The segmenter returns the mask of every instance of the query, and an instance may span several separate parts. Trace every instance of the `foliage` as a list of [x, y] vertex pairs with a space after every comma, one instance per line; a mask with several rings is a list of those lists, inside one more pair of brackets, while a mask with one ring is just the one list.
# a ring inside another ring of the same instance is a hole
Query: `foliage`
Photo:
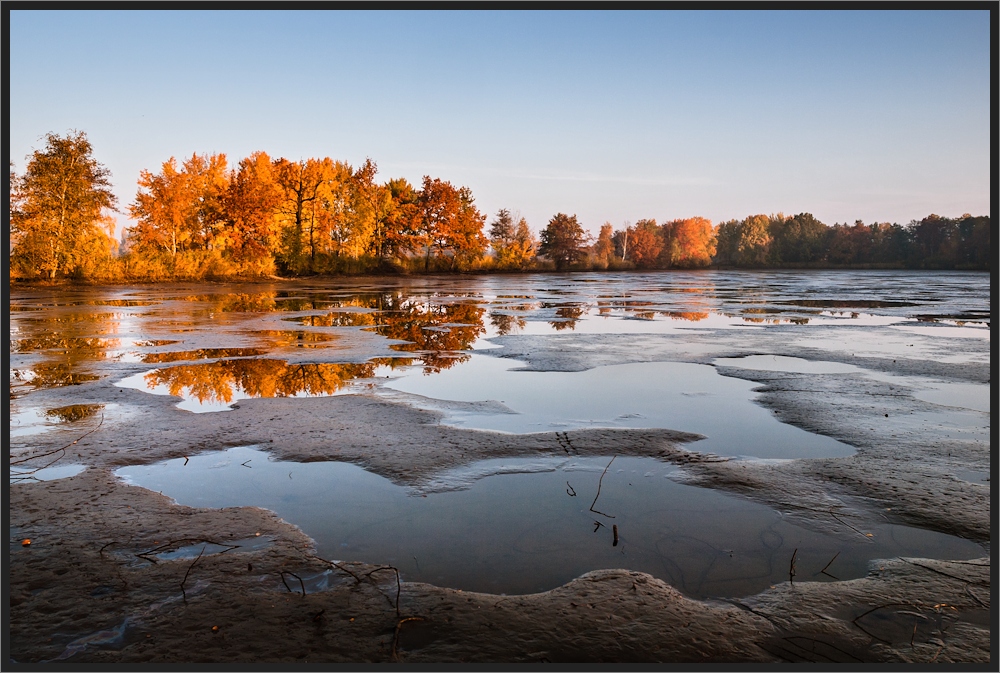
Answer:
[[115, 248], [114, 222], [105, 212], [116, 208], [116, 198], [111, 191], [110, 172], [92, 157], [92, 146], [84, 133], [74, 131], [63, 137], [51, 133], [46, 136], [46, 147], [30, 155], [24, 175], [18, 176], [11, 165], [10, 186], [10, 253], [12, 270], [29, 277], [41, 275], [53, 280], [59, 275], [79, 276], [86, 273], [100, 259], [112, 256]]
[[540, 239], [539, 254], [545, 255], [554, 262], [557, 271], [562, 271], [568, 266], [584, 258], [586, 254], [587, 237], [577, 220], [576, 215], [569, 216], [558, 212], [549, 222], [547, 226], [541, 233]]
[[65, 137], [48, 134], [45, 148], [31, 154], [23, 176], [10, 163], [10, 278], [100, 280], [108, 282], [313, 274], [410, 273], [437, 271], [539, 271], [576, 269], [695, 268], [716, 264], [743, 267], [862, 267], [990, 269], [992, 225], [990, 216], [949, 218], [933, 214], [905, 225], [885, 222], [826, 225], [809, 213], [756, 215], [715, 225], [700, 216], [659, 223], [650, 217], [616, 230], [606, 221], [593, 244], [573, 214], [556, 213], [536, 240], [526, 220], [507, 208], [499, 210], [485, 235], [485, 216], [477, 209], [471, 189], [425, 175], [418, 188], [401, 177], [379, 182], [377, 164], [369, 158], [357, 167], [326, 157], [294, 161], [257, 151], [229, 168], [225, 154], [193, 154], [181, 163], [173, 157], [162, 163], [158, 172], [141, 171], [129, 213], [134, 221], [116, 245], [110, 173], [92, 157], [92, 148], [84, 133], [72, 132]]

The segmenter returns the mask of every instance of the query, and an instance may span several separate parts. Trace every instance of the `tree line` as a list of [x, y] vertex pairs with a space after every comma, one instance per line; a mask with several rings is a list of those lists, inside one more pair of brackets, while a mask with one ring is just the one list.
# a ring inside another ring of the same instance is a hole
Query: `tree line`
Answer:
[[257, 151], [230, 167], [224, 154], [195, 154], [182, 162], [170, 157], [157, 172], [141, 171], [134, 200], [125, 209], [133, 222], [117, 240], [113, 212], [123, 212], [112, 191], [110, 172], [93, 157], [93, 148], [83, 132], [46, 135], [46, 147], [30, 155], [23, 175], [10, 166], [10, 279], [63, 278], [109, 282], [208, 278], [392, 272], [596, 270], [695, 268], [719, 266], [754, 268], [797, 267], [842, 267], [990, 269], [991, 222], [989, 216], [949, 218], [933, 215], [905, 225], [883, 222], [826, 225], [807, 213], [756, 215], [715, 225], [701, 217], [665, 221], [646, 219], [617, 228], [606, 222], [594, 239], [572, 214], [556, 213], [536, 237], [525, 218], [505, 207], [490, 220], [477, 208], [470, 188], [425, 175], [418, 186], [402, 178], [377, 181], [377, 165], [370, 158], [358, 167], [326, 157], [294, 161]]

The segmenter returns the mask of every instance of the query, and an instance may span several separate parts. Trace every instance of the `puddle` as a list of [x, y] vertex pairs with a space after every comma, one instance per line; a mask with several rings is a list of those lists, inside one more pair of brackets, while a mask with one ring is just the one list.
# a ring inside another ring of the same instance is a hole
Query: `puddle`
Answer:
[[707, 438], [689, 445], [692, 450], [726, 456], [750, 456], [768, 458], [834, 457], [854, 454], [851, 446], [777, 421], [771, 412], [753, 402], [756, 383], [719, 375], [713, 366], [686, 363], [658, 362], [604, 366], [580, 372], [546, 372], [519, 370], [520, 362], [474, 354], [467, 361], [435, 376], [401, 376], [385, 382], [386, 388], [434, 399], [466, 402], [497, 401], [516, 413], [489, 413], [447, 412], [443, 423], [461, 427], [515, 433], [525, 433], [593, 427], [628, 428], [664, 428], [702, 434]]
[[115, 385], [158, 395], [170, 395], [183, 398], [179, 408], [198, 413], [229, 410], [240, 399], [268, 397], [312, 397], [334, 395], [354, 379], [370, 379], [385, 362], [379, 361], [357, 364], [308, 363], [297, 364], [275, 359], [238, 359], [191, 365], [174, 366], [133, 375], [119, 381]]
[[202, 540], [195, 543], [156, 553], [156, 547], [141, 554], [142, 557], [153, 558], [162, 561], [192, 559], [202, 556], [229, 552], [254, 551], [265, 548], [271, 545], [272, 541], [268, 536], [255, 536], [257, 537], [246, 538], [218, 543]]
[[71, 423], [91, 417], [105, 408], [112, 409], [118, 405], [84, 404], [77, 404], [46, 410], [35, 407], [18, 410], [11, 408], [9, 412], [9, 437], [19, 437], [45, 433], [66, 423]]
[[85, 465], [77, 464], [68, 464], [64, 465], [57, 465], [47, 468], [37, 469], [29, 467], [17, 466], [9, 466], [9, 484], [22, 483], [29, 483], [33, 481], [47, 481], [61, 479], [75, 476], [87, 468]]
[[[794, 525], [770, 508], [715, 491], [682, 484], [671, 478], [679, 469], [648, 458], [616, 457], [601, 479], [611, 457], [559, 459], [499, 459], [483, 461], [439, 478], [436, 486], [449, 483], [458, 490], [421, 490], [404, 488], [351, 464], [332, 462], [299, 463], [270, 461], [265, 453], [249, 446], [232, 449], [152, 465], [121, 468], [115, 473], [131, 483], [166, 494], [182, 504], [197, 507], [259, 506], [270, 509], [314, 538], [321, 558], [395, 565], [404, 579], [472, 591], [513, 594], [530, 593], [554, 588], [590, 570], [623, 567], [653, 574], [694, 598], [751, 595], [787, 579], [789, 559], [797, 548], [798, 581], [833, 581], [819, 572], [839, 553], [826, 572], [840, 580], [864, 576], [872, 559], [902, 556], [967, 559], [984, 555], [982, 547], [960, 538], [898, 525], [861, 526], [862, 534], [845, 527], [837, 533], [820, 533]], [[309, 577], [310, 586], [318, 589], [324, 577]], [[614, 525], [618, 525], [619, 545], [614, 545]]]
[[824, 374], [855, 373], [864, 371], [855, 366], [841, 363], [821, 361], [812, 361], [794, 357], [771, 355], [752, 355], [738, 358], [718, 358], [714, 360], [714, 364], [722, 366], [731, 366], [745, 369], [810, 374]]
[[990, 484], [991, 477], [990, 472], [970, 470], [955, 470], [955, 476], [959, 479], [973, 483], [988, 485]]

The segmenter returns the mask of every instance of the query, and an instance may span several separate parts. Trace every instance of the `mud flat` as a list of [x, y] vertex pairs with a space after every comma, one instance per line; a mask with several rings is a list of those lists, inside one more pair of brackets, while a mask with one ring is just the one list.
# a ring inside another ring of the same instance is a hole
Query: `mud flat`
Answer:
[[[280, 662], [284, 661], [563, 662], [989, 661], [990, 558], [951, 562], [924, 559], [886, 560], [863, 579], [832, 583], [792, 582], [737, 601], [694, 601], [650, 575], [624, 570], [597, 570], [545, 593], [517, 596], [479, 594], [397, 580], [393, 568], [316, 557], [314, 543], [297, 528], [258, 508], [197, 509], [176, 505], [166, 497], [122, 482], [111, 473], [114, 467], [253, 442], [271, 447], [276, 456], [303, 461], [331, 459], [354, 461], [397, 482], [417, 484], [447, 466], [499, 455], [558, 455], [567, 452], [557, 433], [520, 436], [455, 429], [436, 423], [436, 414], [371, 397], [354, 395], [302, 400], [250, 400], [231, 413], [192, 415], [176, 409], [167, 400], [124, 390], [143, 406], [143, 435], [109, 423], [69, 447], [64, 461], [92, 465], [77, 476], [10, 487], [11, 660], [25, 663], [69, 659], [74, 662]], [[565, 434], [575, 452], [601, 454], [611, 442], [620, 454], [648, 455], [686, 466], [693, 478], [781, 505], [819, 525], [862, 525], [866, 517], [882, 515], [858, 474], [886, 474], [866, 465], [863, 456], [825, 461], [789, 461], [790, 467], [723, 460], [686, 451], [683, 442], [697, 437], [668, 431], [580, 430]], [[943, 521], [939, 509], [964, 492], [973, 510], [954, 519], [970, 537], [988, 546], [988, 489], [958, 483], [950, 490], [932, 492], [938, 507], [916, 500], [898, 516], [930, 525]], [[69, 430], [37, 436], [31, 454], [56, 449]], [[196, 555], [199, 544], [235, 542], [242, 547]], [[170, 560], [155, 556], [178, 549], [189, 551]], [[835, 469], [850, 479], [825, 479]], [[336, 445], [322, 438], [333, 431]]]
[[[989, 337], [939, 339], [951, 326], [809, 325], [735, 326], [713, 318], [684, 330], [649, 322], [649, 333], [612, 334], [569, 332], [492, 336], [493, 355], [519, 360], [529, 370], [569, 372], [640, 362], [678, 362], [712, 366], [722, 376], [754, 383], [757, 403], [785, 424], [853, 446], [852, 456], [779, 460], [735, 459], [696, 451], [700, 437], [692, 431], [603, 427], [509, 435], [447, 424], [448, 414], [506, 414], [499, 401], [436, 401], [432, 410], [378, 387], [325, 397], [242, 399], [228, 412], [196, 414], [176, 408], [177, 398], [116, 386], [120, 379], [150, 370], [148, 365], [95, 357], [94, 374], [26, 393], [37, 409], [62, 409], [66, 422], [45, 421], [10, 436], [10, 460], [21, 469], [67, 466], [65, 477], [11, 484], [9, 502], [10, 667], [52, 661], [69, 663], [364, 662], [444, 663], [795, 662], [954, 662], [988, 664], [991, 660], [991, 505], [992, 471], [989, 407], [942, 408], [943, 391], [988, 391], [991, 376]], [[121, 481], [114, 470], [250, 445], [288, 462], [344, 461], [414, 490], [426, 489], [447, 473], [484, 459], [616, 455], [655, 459], [676, 468], [674, 478], [773, 508], [788, 522], [845, 539], [863, 539], [875, 524], [907, 525], [964, 538], [983, 553], [960, 560], [901, 557], [874, 560], [863, 578], [819, 582], [788, 558], [788, 578], [754, 595], [696, 601], [652, 575], [625, 569], [595, 570], [542, 593], [503, 596], [399, 580], [395, 567], [318, 556], [316, 542], [294, 525], [258, 507], [198, 508], [175, 504], [168, 496]], [[182, 333], [144, 333], [143, 339], [186, 339], [175, 348], [255, 347], [254, 338], [238, 343], [208, 322], [192, 341]], [[360, 331], [346, 337], [351, 362], [395, 355], [384, 340]], [[14, 355], [26, 370], [39, 356], [31, 349]], [[758, 362], [763, 355], [786, 358], [769, 369]], [[321, 359], [315, 350], [302, 349], [299, 360]], [[833, 282], [831, 296], [844, 292]]]

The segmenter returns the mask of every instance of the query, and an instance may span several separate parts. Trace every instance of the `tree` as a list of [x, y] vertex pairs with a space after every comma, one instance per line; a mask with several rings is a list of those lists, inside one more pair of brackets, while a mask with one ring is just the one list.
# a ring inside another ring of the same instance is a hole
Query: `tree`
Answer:
[[628, 238], [631, 244], [631, 248], [629, 252], [629, 257], [639, 268], [651, 268], [656, 265], [663, 247], [663, 240], [660, 229], [654, 219], [641, 219], [630, 230]]
[[312, 270], [316, 253], [315, 218], [306, 220], [309, 213], [309, 206], [321, 196], [321, 188], [333, 179], [336, 169], [331, 159], [327, 158], [293, 162], [284, 158], [274, 161], [273, 169], [274, 181], [280, 189], [282, 197], [277, 210], [285, 222], [281, 255], [282, 262], [287, 269], [300, 270], [306, 265], [303, 250], [305, 227], [309, 224], [309, 259], [308, 266]]
[[141, 171], [138, 183], [139, 187], [135, 200], [130, 207], [130, 214], [138, 223], [131, 228], [130, 235], [136, 249], [148, 251], [162, 249], [175, 257], [178, 251], [191, 248], [208, 249], [212, 247], [215, 237], [222, 229], [223, 215], [222, 202], [227, 186], [226, 155], [201, 156], [194, 154], [178, 169], [175, 157], [163, 163], [161, 172], [155, 175], [145, 170]]
[[569, 265], [583, 259], [586, 255], [587, 236], [578, 222], [575, 214], [571, 216], [558, 212], [549, 222], [547, 226], [541, 233], [541, 243], [538, 249], [539, 253], [554, 261], [557, 270], [562, 270]]
[[526, 267], [533, 257], [537, 245], [525, 219], [517, 215], [512, 215], [508, 209], [501, 209], [498, 213], [490, 228], [490, 242], [495, 254], [495, 261], [498, 268], [503, 269], [522, 269]]
[[110, 171], [93, 158], [91, 145], [84, 132], [72, 131], [64, 137], [52, 133], [46, 135], [46, 147], [30, 155], [24, 175], [19, 176], [11, 169], [10, 223], [11, 261], [29, 273], [42, 273], [53, 279], [60, 273], [75, 272], [97, 240], [110, 249], [114, 242], [105, 232], [108, 221], [104, 211], [114, 211], [118, 202], [111, 190]]
[[467, 186], [457, 189], [448, 182], [424, 176], [423, 187], [418, 198], [419, 224], [425, 248], [425, 270], [429, 269], [432, 250], [436, 250], [439, 258], [450, 252], [450, 266], [453, 270], [470, 264], [485, 252], [487, 240], [481, 231], [486, 219], [475, 206], [471, 190]]
[[737, 263], [741, 266], [764, 266], [767, 262], [771, 239], [769, 229], [770, 219], [765, 215], [754, 215], [746, 218], [741, 222], [739, 241], [737, 247]]
[[230, 249], [235, 259], [242, 261], [265, 261], [265, 268], [272, 266], [278, 238], [276, 212], [282, 197], [281, 190], [274, 181], [272, 161], [265, 152], [256, 152], [240, 161], [238, 168], [232, 177], [223, 200]]
[[664, 236], [666, 240], [664, 253], [668, 258], [668, 265], [686, 268], [710, 265], [712, 257], [716, 254], [716, 237], [711, 222], [705, 218], [695, 217], [685, 219], [675, 220], [664, 225]]
[[601, 227], [597, 240], [594, 245], [593, 250], [596, 265], [600, 268], [607, 268], [612, 263], [614, 256], [613, 228], [610, 222], [605, 222]]

